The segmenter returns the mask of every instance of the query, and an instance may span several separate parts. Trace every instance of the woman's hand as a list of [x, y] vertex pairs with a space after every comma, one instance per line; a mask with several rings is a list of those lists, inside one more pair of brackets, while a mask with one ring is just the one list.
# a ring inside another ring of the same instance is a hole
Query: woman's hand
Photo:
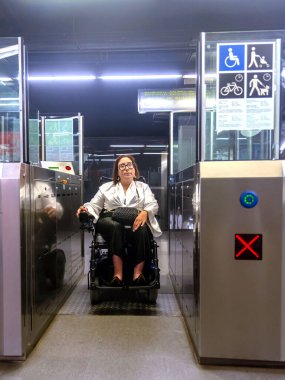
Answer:
[[148, 216], [148, 214], [146, 210], [142, 210], [137, 217], [134, 222], [133, 227], [133, 231], [136, 231], [139, 227], [144, 226], [145, 222], [146, 223]]
[[80, 206], [77, 211], [76, 214], [77, 218], [79, 218], [79, 214], [82, 212], [84, 212], [88, 213], [88, 209], [86, 207], [82, 206]]

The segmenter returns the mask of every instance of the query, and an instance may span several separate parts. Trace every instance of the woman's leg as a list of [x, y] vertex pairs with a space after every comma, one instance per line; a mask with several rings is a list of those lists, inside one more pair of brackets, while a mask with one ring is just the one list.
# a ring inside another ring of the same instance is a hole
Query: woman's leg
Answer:
[[123, 262], [120, 256], [113, 254], [112, 257], [112, 259], [114, 267], [114, 277], [116, 277], [120, 280], [124, 279], [123, 278]]
[[136, 265], [135, 264], [133, 275], [133, 280], [135, 280], [139, 278], [142, 274], [143, 273], [144, 265], [145, 262], [143, 261], [141, 262]]
[[151, 247], [150, 242], [150, 233], [149, 228], [146, 224], [134, 232], [130, 232], [129, 237], [131, 241], [134, 246], [134, 263], [133, 280], [135, 280], [142, 275], [144, 267], [145, 261], [149, 259], [149, 255]]
[[105, 216], [99, 218], [96, 227], [96, 231], [100, 233], [104, 238], [108, 244], [109, 255], [112, 257], [112, 261], [114, 266], [114, 277], [118, 277], [122, 281], [123, 275], [123, 267], [122, 254], [124, 247], [123, 236], [124, 233], [123, 226], [119, 223], [115, 221], [110, 217], [103, 217]]

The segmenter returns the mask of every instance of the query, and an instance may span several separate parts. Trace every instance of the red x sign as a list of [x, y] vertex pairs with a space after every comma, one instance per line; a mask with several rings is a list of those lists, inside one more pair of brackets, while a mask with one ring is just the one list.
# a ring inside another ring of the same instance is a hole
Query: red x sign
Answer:
[[235, 234], [235, 259], [238, 260], [262, 260], [262, 234]]

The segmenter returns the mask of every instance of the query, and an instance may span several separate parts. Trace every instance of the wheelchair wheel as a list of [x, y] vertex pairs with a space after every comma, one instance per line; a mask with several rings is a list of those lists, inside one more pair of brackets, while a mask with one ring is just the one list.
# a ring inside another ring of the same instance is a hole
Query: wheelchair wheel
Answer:
[[155, 304], [157, 299], [158, 293], [158, 289], [150, 289], [148, 290], [147, 291], [146, 298], [148, 303], [153, 304]]
[[[95, 305], [99, 303], [101, 300], [101, 290], [95, 287], [90, 289], [90, 301], [91, 305]], [[95, 280], [95, 286], [98, 285], [99, 282], [97, 278]]]
[[101, 294], [100, 290], [95, 288], [96, 289], [91, 289], [90, 292], [90, 301], [91, 305], [94, 305], [98, 304], [101, 300]]

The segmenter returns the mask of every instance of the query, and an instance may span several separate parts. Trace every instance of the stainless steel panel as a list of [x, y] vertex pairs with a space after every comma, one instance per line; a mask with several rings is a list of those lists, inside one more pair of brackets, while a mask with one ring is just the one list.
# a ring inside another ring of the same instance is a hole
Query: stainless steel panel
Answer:
[[[78, 222], [75, 216], [75, 211], [81, 203], [81, 191], [79, 177], [68, 174], [37, 167], [33, 167], [31, 176], [32, 194], [33, 245], [34, 281], [33, 285], [34, 301], [33, 330], [32, 335], [34, 341], [40, 335], [52, 316], [54, 316], [61, 305], [80, 276], [83, 270], [83, 259], [81, 253], [81, 235]], [[73, 270], [73, 262], [76, 261], [76, 271]], [[71, 246], [76, 240], [77, 244]]]
[[[171, 209], [180, 205], [179, 190], [182, 184], [182, 229], [178, 230], [172, 229], [170, 236], [170, 246], [174, 253], [170, 251], [170, 264], [172, 264], [172, 278], [184, 318], [192, 338], [199, 361], [203, 363], [246, 363], [278, 365], [285, 363], [285, 259], [284, 209], [285, 195], [285, 163], [281, 161], [240, 162], [203, 162], [196, 165], [192, 171], [181, 173], [172, 186]], [[263, 234], [263, 260], [235, 260], [235, 233]], [[252, 209], [242, 207], [240, 203], [240, 194], [247, 190], [255, 191], [259, 198], [258, 204]], [[180, 245], [182, 261], [182, 288], [180, 284]]]
[[175, 200], [176, 192], [176, 187], [175, 185], [171, 185], [169, 192], [170, 196], [170, 203], [169, 208], [170, 212], [169, 217], [169, 231], [170, 229], [169, 236], [169, 240], [170, 238], [169, 245], [169, 258], [170, 274], [173, 276], [175, 272], [175, 223], [174, 225], [175, 217], [175, 212], [176, 204]]
[[[284, 180], [282, 176], [282, 162], [272, 161], [265, 164], [261, 162], [239, 163], [201, 163], [201, 220], [200, 243], [200, 343], [197, 348], [200, 357], [248, 360], [255, 361], [284, 361], [285, 357], [282, 342], [282, 332], [284, 335], [284, 313], [281, 297], [284, 292], [284, 244], [282, 236], [284, 228], [283, 206]], [[255, 260], [234, 260], [234, 239], [236, 233], [263, 234], [263, 259], [259, 261]], [[256, 207], [248, 209], [241, 206], [239, 200], [241, 193], [246, 190], [253, 190], [259, 195], [259, 201]]]
[[192, 198], [193, 200], [194, 182], [193, 178], [183, 182], [183, 202], [182, 217], [183, 221], [182, 242], [183, 247], [182, 250], [182, 311], [187, 323], [191, 326], [191, 330], [195, 332], [195, 322], [196, 314], [195, 310], [194, 287], [194, 282], [193, 251], [193, 234], [194, 218], [193, 205]]
[[24, 173], [21, 170], [21, 164], [13, 163], [15, 164], [0, 164], [1, 167], [0, 192], [0, 284], [0, 356], [17, 357], [23, 357], [22, 318], [22, 309], [21, 305], [22, 301], [21, 292], [21, 238], [20, 211], [21, 202], [20, 197], [21, 179]]
[[0, 359], [12, 359], [17, 360], [24, 359], [36, 343], [48, 324], [62, 305], [67, 296], [83, 272], [83, 261], [81, 249], [81, 234], [78, 221], [75, 216], [75, 211], [81, 203], [81, 179], [76, 176], [64, 175], [45, 169], [18, 164], [0, 164], [0, 294]]

